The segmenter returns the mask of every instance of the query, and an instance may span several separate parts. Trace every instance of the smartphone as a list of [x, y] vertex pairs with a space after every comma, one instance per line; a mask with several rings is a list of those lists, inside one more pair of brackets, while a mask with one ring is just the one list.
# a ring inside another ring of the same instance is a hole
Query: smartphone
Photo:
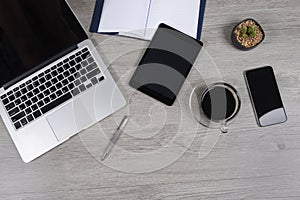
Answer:
[[259, 68], [246, 71], [244, 73], [245, 78], [248, 89], [249, 94], [251, 99], [257, 122], [260, 127], [263, 127], [281, 123], [287, 121], [287, 118], [280, 94], [276, 80], [273, 69], [270, 65], [265, 67]]
[[203, 45], [201, 42], [163, 23], [160, 24], [149, 45], [141, 59], [136, 70], [133, 75], [129, 83], [130, 86], [167, 105], [170, 106], [174, 103], [175, 99], [181, 88], [193, 65]]

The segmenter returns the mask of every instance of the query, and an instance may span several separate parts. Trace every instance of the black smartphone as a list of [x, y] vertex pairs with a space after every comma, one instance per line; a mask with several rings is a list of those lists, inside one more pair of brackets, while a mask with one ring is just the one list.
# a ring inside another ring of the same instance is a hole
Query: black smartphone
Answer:
[[203, 45], [201, 42], [169, 26], [165, 24], [160, 24], [149, 45], [141, 59], [136, 70], [133, 75], [129, 83], [134, 88], [154, 98], [167, 105], [171, 106], [174, 102], [176, 98], [198, 55]]
[[258, 125], [263, 127], [280, 123], [287, 121], [287, 118], [280, 94], [276, 80], [273, 69], [271, 66], [264, 67], [250, 70], [244, 72], [244, 74], [249, 93], [252, 103]]

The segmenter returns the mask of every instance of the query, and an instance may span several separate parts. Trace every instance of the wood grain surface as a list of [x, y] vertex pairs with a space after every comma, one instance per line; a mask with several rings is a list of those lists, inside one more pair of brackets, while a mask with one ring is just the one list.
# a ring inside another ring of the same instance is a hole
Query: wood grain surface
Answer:
[[[124, 37], [115, 37], [88, 33], [128, 101], [128, 105], [123, 109], [81, 133], [34, 161], [28, 164], [22, 162], [2, 121], [0, 123], [0, 199], [35, 199], [39, 200], [62, 199], [188, 199], [300, 199], [300, 77], [300, 2], [296, 0], [207, 0], [207, 4], [202, 37], [205, 46], [173, 107], [167, 107], [130, 88], [128, 82], [139, 58], [148, 42]], [[234, 86], [238, 91], [242, 100], [242, 106], [237, 118], [229, 125], [229, 133], [220, 136], [218, 129], [207, 129], [197, 123], [190, 114], [188, 107], [188, 100], [190, 89], [199, 84], [213, 82], [217, 80], [223, 80]], [[283, 124], [262, 128], [257, 126], [243, 76], [244, 70], [268, 65], [273, 66], [289, 120]], [[252, 51], [244, 52], [236, 49], [230, 42], [230, 33], [235, 24], [248, 17], [256, 19], [264, 28], [266, 35], [265, 41]], [[102, 151], [124, 114], [130, 114], [132, 120], [109, 157], [104, 163], [99, 161]], [[88, 30], [96, 0], [69, 0], [70, 4], [83, 26]]]

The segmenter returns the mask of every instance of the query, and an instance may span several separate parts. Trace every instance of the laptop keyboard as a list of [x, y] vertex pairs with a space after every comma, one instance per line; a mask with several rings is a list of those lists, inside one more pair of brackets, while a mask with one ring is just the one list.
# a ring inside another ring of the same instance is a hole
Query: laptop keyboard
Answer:
[[12, 122], [17, 130], [38, 118], [59, 105], [77, 95], [83, 92], [87, 89], [97, 84], [105, 79], [102, 73], [88, 49], [89, 48], [83, 48], [57, 64], [46, 70], [12, 90], [1, 96], [1, 99], [10, 117]]

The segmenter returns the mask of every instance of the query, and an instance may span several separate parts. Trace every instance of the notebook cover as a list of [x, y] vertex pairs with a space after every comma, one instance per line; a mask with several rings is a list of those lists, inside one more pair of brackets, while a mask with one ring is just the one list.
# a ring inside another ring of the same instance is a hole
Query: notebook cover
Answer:
[[[94, 11], [90, 28], [90, 32], [106, 34], [115, 35], [119, 33], [117, 32], [98, 32], [102, 11], [103, 10], [104, 0], [96, 0], [95, 8]], [[197, 39], [200, 40], [201, 38], [202, 29], [204, 18], [205, 8], [206, 4], [206, 0], [201, 0], [201, 2], [199, 10], [198, 29], [197, 32]]]

